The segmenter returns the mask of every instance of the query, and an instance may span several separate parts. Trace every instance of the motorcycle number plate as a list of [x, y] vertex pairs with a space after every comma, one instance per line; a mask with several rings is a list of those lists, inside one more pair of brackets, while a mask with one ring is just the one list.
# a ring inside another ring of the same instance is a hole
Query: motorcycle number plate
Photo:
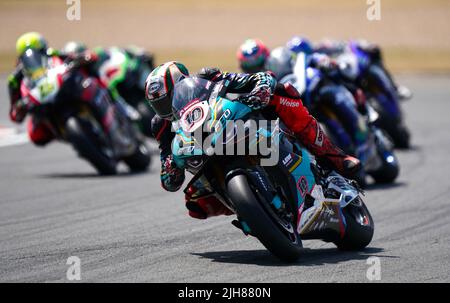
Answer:
[[198, 101], [191, 104], [185, 109], [183, 109], [183, 113], [180, 120], [180, 125], [184, 132], [193, 132], [203, 125], [208, 116], [209, 110], [209, 103], [206, 101]]
[[49, 72], [46, 77], [44, 77], [37, 81], [37, 82], [34, 87], [30, 92], [34, 99], [38, 100], [41, 103], [46, 103], [52, 100], [52, 99], [57, 92], [59, 88], [59, 84], [58, 82], [57, 75], [53, 75], [53, 73]]

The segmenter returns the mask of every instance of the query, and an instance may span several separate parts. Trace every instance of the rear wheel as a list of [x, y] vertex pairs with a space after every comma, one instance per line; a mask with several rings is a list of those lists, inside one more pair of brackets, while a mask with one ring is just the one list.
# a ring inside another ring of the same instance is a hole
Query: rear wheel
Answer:
[[350, 203], [349, 205], [342, 209], [343, 215], [345, 217], [346, 227], [344, 237], [339, 240], [334, 242], [337, 247], [342, 250], [360, 250], [366, 247], [372, 240], [374, 232], [374, 223], [370, 213], [363, 201], [359, 198], [357, 198], [358, 201]]
[[67, 138], [79, 155], [81, 157], [85, 159], [91, 163], [101, 175], [111, 175], [116, 174], [116, 170], [117, 162], [114, 158], [112, 148], [105, 142], [100, 142], [99, 138], [93, 132], [92, 126], [89, 121], [82, 120], [74, 117], [72, 117], [67, 120], [65, 130], [66, 128]]
[[276, 217], [274, 212], [268, 211], [267, 207], [262, 205], [263, 201], [259, 201], [248, 181], [247, 176], [240, 174], [231, 178], [227, 183], [227, 191], [237, 211], [238, 216], [249, 226], [251, 232], [270, 252], [283, 261], [288, 262], [296, 261], [300, 257], [302, 250], [302, 242], [294, 226]]

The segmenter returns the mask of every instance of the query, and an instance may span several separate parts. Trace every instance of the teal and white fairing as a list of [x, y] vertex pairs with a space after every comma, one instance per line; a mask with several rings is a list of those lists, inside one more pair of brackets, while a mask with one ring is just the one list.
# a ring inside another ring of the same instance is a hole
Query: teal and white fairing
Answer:
[[[260, 123], [253, 134], [246, 133], [245, 137], [251, 147], [265, 137], [271, 144], [270, 151], [278, 151], [278, 161], [271, 167], [265, 167], [261, 164], [252, 164], [243, 169], [260, 185], [259, 191], [278, 213], [285, 212], [287, 207], [295, 213], [295, 222], [290, 223], [303, 238], [325, 238], [332, 229], [342, 237], [345, 230], [346, 222], [341, 209], [347, 206], [359, 196], [359, 191], [354, 187], [343, 177], [333, 172], [325, 177], [312, 170], [317, 168], [314, 157], [283, 129], [283, 124], [278, 121], [273, 128], [273, 124], [264, 129]], [[205, 188], [211, 185], [209, 181], [200, 170], [213, 155], [208, 148], [220, 144], [224, 137], [226, 141], [235, 144], [241, 138], [236, 133], [235, 128], [226, 127], [231, 123], [238, 121], [248, 122], [259, 117], [251, 108], [240, 102], [227, 99], [220, 94], [223, 86], [203, 79], [193, 78], [186, 78], [176, 84], [172, 103], [175, 117], [173, 128], [176, 134], [172, 142], [172, 151], [174, 159], [178, 167], [186, 169], [195, 175], [194, 182], [204, 184]], [[235, 156], [227, 154], [214, 158], [214, 165], [220, 167], [222, 162], [226, 166], [226, 158]], [[325, 197], [324, 193], [331, 190], [336, 193], [336, 197]], [[229, 158], [231, 163], [240, 160]]]
[[[186, 167], [186, 160], [211, 155], [207, 147], [213, 147], [222, 140], [224, 130], [234, 129], [227, 127], [230, 123], [240, 120], [245, 121], [253, 109], [240, 102], [232, 101], [221, 96], [216, 92], [221, 88], [213, 83], [203, 79], [188, 78], [183, 80], [175, 86], [174, 101], [174, 108], [177, 119], [173, 124], [176, 134], [172, 143], [172, 152], [174, 156], [174, 160], [179, 167]], [[272, 148], [277, 149], [280, 153], [278, 164], [284, 165], [297, 185], [297, 199], [299, 208], [304, 200], [306, 194], [310, 192], [315, 184], [315, 177], [311, 170], [311, 156], [306, 149], [301, 149], [298, 145], [292, 144], [285, 138], [286, 134], [273, 129], [259, 128], [254, 137], [249, 140], [250, 146], [257, 144], [259, 137], [272, 138], [271, 142], [275, 144]], [[282, 141], [281, 146], [278, 145]]]

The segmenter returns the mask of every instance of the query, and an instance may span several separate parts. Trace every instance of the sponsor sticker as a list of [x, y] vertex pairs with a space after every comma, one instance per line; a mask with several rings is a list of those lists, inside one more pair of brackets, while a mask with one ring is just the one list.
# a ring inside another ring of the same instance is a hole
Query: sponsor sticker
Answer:
[[286, 166], [287, 166], [291, 163], [293, 159], [292, 160], [292, 156], [293, 155], [289, 154], [282, 160], [282, 163]]
[[305, 197], [308, 191], [308, 183], [305, 177], [306, 176], [302, 176], [298, 181], [297, 183], [297, 187], [302, 197]]
[[316, 145], [321, 147], [323, 145], [323, 141], [324, 139], [322, 130], [319, 128], [317, 132], [317, 134], [315, 142]]
[[161, 87], [161, 81], [160, 83], [159, 79], [150, 79], [148, 88], [148, 92], [149, 94], [153, 94], [158, 91]]
[[280, 104], [287, 107], [299, 107], [300, 105], [300, 103], [301, 102], [290, 99], [285, 98], [281, 98], [280, 100]]

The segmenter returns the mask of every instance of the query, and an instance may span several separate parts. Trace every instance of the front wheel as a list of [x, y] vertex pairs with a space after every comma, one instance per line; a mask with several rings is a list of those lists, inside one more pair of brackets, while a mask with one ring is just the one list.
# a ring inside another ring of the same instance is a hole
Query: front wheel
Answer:
[[151, 162], [151, 157], [150, 152], [148, 148], [145, 144], [146, 143], [140, 143], [133, 154], [123, 159], [124, 161], [132, 172], [142, 172], [148, 170], [148, 168]]
[[400, 171], [399, 164], [398, 160], [393, 150], [391, 141], [388, 135], [384, 134], [381, 130], [376, 131], [377, 139], [377, 152], [382, 162], [381, 167], [375, 171], [369, 173], [376, 183], [388, 184], [394, 182], [398, 176]]
[[383, 159], [383, 163], [381, 168], [376, 171], [370, 173], [370, 174], [375, 181], [376, 183], [383, 184], [387, 184], [391, 183], [395, 181], [399, 174], [399, 167], [397, 163], [396, 157], [394, 155], [390, 155], [384, 158]]
[[302, 250], [302, 243], [294, 225], [283, 224], [270, 212], [262, 205], [263, 201], [259, 201], [248, 181], [245, 175], [239, 174], [231, 178], [227, 183], [227, 191], [237, 211], [238, 216], [249, 226], [251, 232], [270, 252], [283, 261], [288, 262], [296, 261], [300, 257]]
[[[117, 162], [114, 157], [112, 150], [107, 143], [101, 144], [94, 134], [92, 127], [89, 123], [90, 122], [72, 117], [67, 120], [65, 128], [68, 141], [70, 142], [81, 158], [82, 157], [91, 163], [101, 175], [111, 175], [116, 174], [116, 170]], [[102, 149], [102, 145], [104, 145]]]
[[344, 208], [342, 210], [346, 225], [344, 237], [334, 242], [337, 247], [342, 250], [362, 250], [371, 242], [374, 232], [374, 223], [370, 213], [363, 201], [359, 197], [357, 202], [353, 202]]
[[410, 148], [410, 143], [411, 137], [410, 133], [408, 129], [404, 124], [404, 122], [388, 114], [385, 110], [378, 108], [377, 110], [380, 116], [376, 124], [388, 134], [391, 138], [396, 148], [402, 149], [406, 149]]

